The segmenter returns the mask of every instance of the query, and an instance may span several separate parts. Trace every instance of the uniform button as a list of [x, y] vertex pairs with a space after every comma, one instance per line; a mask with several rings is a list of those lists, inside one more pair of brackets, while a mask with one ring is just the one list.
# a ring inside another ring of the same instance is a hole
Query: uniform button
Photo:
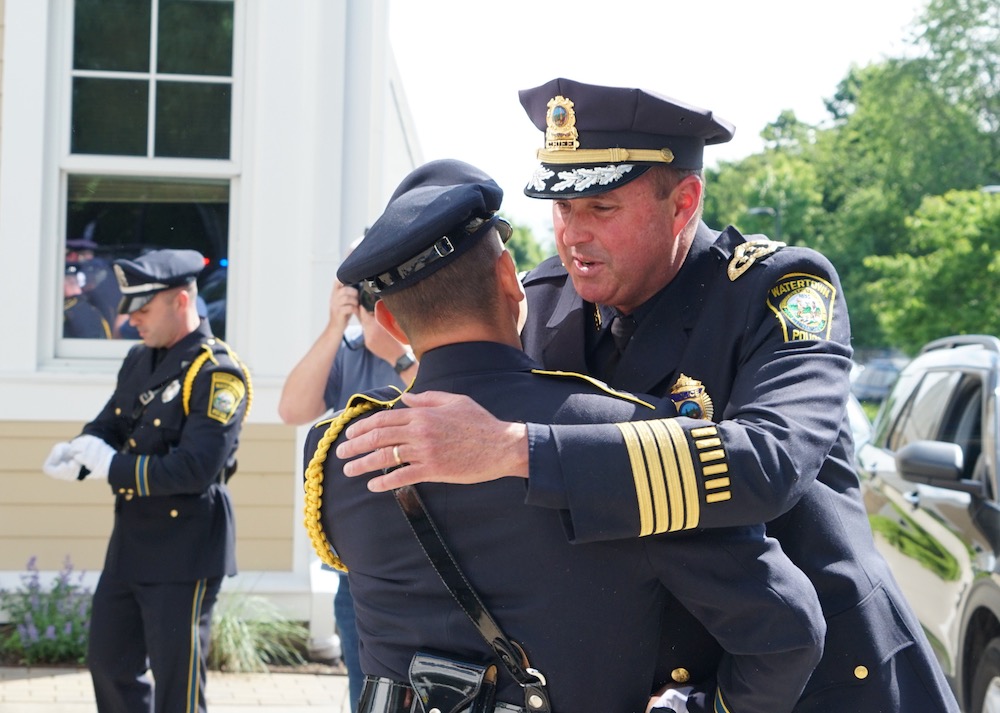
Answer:
[[170, 512], [170, 517], [175, 518], [177, 517], [179, 513], [178, 512], [176, 509], [172, 509]]
[[867, 678], [869, 673], [868, 668], [862, 665], [858, 665], [854, 670], [854, 674], [857, 679], [862, 680]]
[[132, 447], [136, 447], [137, 445], [137, 443], [134, 438], [130, 438], [129, 441], [129, 445]]
[[126, 489], [124, 488], [119, 488], [118, 492], [119, 494], [123, 494], [126, 493]]
[[209, 339], [205, 342], [209, 345], [214, 345], [216, 342], [216, 340], [214, 339]]
[[115, 414], [117, 415], [121, 415], [121, 408], [119, 407], [115, 409]]
[[159, 427], [161, 423], [161, 421], [159, 418], [155, 418], [157, 419], [154, 419], [153, 424], [154, 426]]
[[683, 683], [688, 682], [690, 678], [690, 674], [688, 670], [682, 667], [674, 669], [671, 673], [671, 677], [674, 682], [679, 683]]

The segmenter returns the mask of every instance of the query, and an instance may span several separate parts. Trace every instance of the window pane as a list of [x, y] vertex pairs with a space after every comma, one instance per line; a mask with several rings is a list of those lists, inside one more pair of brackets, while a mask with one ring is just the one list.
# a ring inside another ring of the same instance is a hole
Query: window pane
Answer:
[[71, 153], [85, 154], [146, 155], [148, 112], [148, 82], [128, 80], [84, 78], [78, 77], [73, 80]]
[[224, 339], [228, 253], [229, 182], [213, 180], [136, 178], [117, 176], [71, 175], [68, 186], [66, 260], [70, 275], [84, 274], [81, 292], [108, 320], [116, 337], [134, 339], [138, 336], [116, 312], [120, 296], [110, 265], [117, 258], [134, 258], [150, 250], [166, 248], [198, 250], [209, 260], [198, 281], [202, 306], [217, 336]]
[[915, 394], [907, 405], [901, 419], [902, 427], [890, 435], [889, 446], [891, 450], [897, 451], [908, 443], [919, 440], [936, 440], [943, 412], [941, 405], [948, 402], [961, 376], [959, 372], [931, 371], [926, 374]]
[[157, 68], [160, 73], [195, 74], [230, 76], [232, 71], [233, 27], [233, 2], [225, 0], [160, 0]]
[[147, 0], [75, 0], [74, 38], [74, 69], [145, 72], [149, 72], [151, 1]]
[[227, 84], [213, 84], [170, 82], [157, 83], [155, 156], [225, 159], [230, 155], [231, 86]]

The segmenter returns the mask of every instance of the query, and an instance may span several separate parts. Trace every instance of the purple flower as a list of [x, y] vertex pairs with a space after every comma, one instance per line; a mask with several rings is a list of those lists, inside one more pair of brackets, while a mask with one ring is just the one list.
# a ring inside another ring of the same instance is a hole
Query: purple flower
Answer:
[[56, 638], [55, 626], [51, 624], [46, 628], [44, 636], [48, 640], [55, 640]]

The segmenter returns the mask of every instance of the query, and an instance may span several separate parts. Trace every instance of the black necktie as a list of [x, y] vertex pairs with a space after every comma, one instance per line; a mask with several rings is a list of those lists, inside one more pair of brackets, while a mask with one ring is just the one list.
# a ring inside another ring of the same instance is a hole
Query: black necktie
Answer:
[[614, 374], [621, 357], [625, 350], [637, 326], [636, 320], [631, 315], [617, 314], [611, 321], [609, 330], [614, 343], [614, 348], [611, 353], [604, 371], [605, 380], [610, 381]]
[[620, 314], [611, 321], [610, 330], [619, 356], [624, 352], [636, 328], [636, 321], [633, 316]]

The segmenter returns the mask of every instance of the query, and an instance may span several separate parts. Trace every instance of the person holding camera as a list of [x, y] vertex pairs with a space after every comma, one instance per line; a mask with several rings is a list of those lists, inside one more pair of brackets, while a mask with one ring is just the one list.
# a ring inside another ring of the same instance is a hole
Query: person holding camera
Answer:
[[[285, 379], [277, 410], [283, 422], [292, 425], [304, 425], [316, 420], [329, 410], [343, 409], [349, 397], [355, 393], [391, 384], [403, 390], [416, 374], [417, 363], [409, 349], [395, 340], [374, 319], [374, 297], [359, 291], [358, 285], [345, 285], [335, 280], [330, 297], [328, 323], [311, 347]], [[334, 614], [341, 640], [342, 657], [348, 672], [351, 701], [353, 711], [364, 683], [358, 656], [358, 638], [354, 622], [354, 608], [347, 578], [341, 574], [334, 602]], [[357, 317], [359, 325], [349, 325], [353, 316]], [[350, 251], [360, 242], [359, 238], [350, 247]]]

